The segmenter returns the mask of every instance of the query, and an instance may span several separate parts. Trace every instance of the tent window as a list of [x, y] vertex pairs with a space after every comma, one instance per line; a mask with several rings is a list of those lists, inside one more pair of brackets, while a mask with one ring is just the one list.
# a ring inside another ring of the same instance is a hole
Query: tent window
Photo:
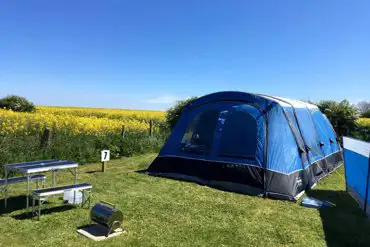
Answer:
[[255, 118], [248, 113], [240, 111], [236, 111], [228, 116], [224, 124], [219, 146], [218, 156], [249, 159], [254, 159], [256, 154], [257, 142], [257, 124]]
[[182, 139], [181, 144], [181, 151], [184, 152], [194, 153], [208, 155], [210, 152], [216, 126], [218, 121], [219, 115], [219, 110], [209, 110], [201, 113], [196, 116], [189, 125]]

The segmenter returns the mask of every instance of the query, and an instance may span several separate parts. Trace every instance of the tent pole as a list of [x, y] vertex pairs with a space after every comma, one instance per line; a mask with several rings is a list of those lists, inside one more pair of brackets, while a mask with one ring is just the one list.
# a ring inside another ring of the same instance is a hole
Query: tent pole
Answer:
[[368, 168], [367, 177], [366, 186], [365, 197], [364, 210], [365, 216], [367, 212], [367, 207], [368, 193], [369, 185], [370, 169], [370, 154], [369, 152], [368, 164]]
[[268, 128], [267, 113], [261, 113], [263, 116], [265, 123], [265, 140], [264, 155], [264, 159], [265, 165], [264, 163], [265, 170], [264, 168], [263, 178], [264, 196], [267, 197], [267, 189], [266, 174], [268, 162], [268, 154], [267, 156], [268, 149]]

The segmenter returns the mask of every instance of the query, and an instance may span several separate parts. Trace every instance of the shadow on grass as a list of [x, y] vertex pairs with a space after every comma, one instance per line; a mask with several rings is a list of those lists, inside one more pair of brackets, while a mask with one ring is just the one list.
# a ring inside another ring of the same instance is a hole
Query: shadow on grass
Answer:
[[334, 207], [324, 207], [319, 210], [322, 221], [324, 231], [327, 244], [328, 247], [347, 246], [370, 246], [370, 221], [364, 215], [363, 211], [358, 206], [354, 199], [345, 191], [316, 190], [306, 191], [308, 196], [316, 198], [320, 200], [329, 201], [337, 205]]
[[[42, 209], [41, 212], [41, 219], [43, 215], [46, 215], [55, 213], [62, 212], [73, 209], [76, 207], [72, 205], [61, 205], [63, 206], [59, 206], [50, 208]], [[34, 215], [30, 212], [31, 213], [24, 212], [24, 213], [17, 215], [11, 217], [18, 220], [24, 220], [33, 218], [37, 218], [38, 217]]]
[[186, 182], [195, 183], [202, 186], [206, 186], [217, 190], [230, 192], [254, 196], [258, 196], [263, 197], [263, 190], [259, 188], [253, 187], [245, 184], [241, 184], [223, 181], [212, 180], [208, 180], [204, 179], [194, 176], [190, 176], [182, 174], [174, 173], [159, 173], [151, 172], [147, 170], [138, 170], [134, 172], [155, 177], [159, 177], [169, 179], [181, 181]]
[[76, 228], [78, 229], [82, 229], [93, 226], [94, 225], [96, 224], [94, 223], [90, 223], [88, 224], [82, 225]]
[[[8, 199], [7, 204], [7, 209], [5, 209], [4, 204], [4, 200], [6, 199], [1, 199], [0, 202], [0, 215], [11, 213], [15, 211], [22, 210], [26, 209], [26, 196], [24, 195], [20, 195], [22, 196], [10, 197]], [[47, 202], [43, 203], [45, 204], [49, 203]], [[29, 202], [31, 205], [31, 200]]]
[[88, 171], [85, 173], [89, 174], [100, 173], [102, 173], [101, 170], [94, 170], [92, 171]]

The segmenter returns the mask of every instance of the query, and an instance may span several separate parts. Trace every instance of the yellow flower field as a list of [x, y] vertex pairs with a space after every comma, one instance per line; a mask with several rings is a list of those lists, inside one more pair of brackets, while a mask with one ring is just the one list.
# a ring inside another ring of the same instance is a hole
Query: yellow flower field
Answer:
[[142, 121], [148, 121], [151, 119], [163, 120], [165, 115], [164, 112], [160, 111], [133, 110], [112, 109], [104, 108], [93, 108], [71, 107], [58, 107], [40, 106], [36, 107], [38, 113], [48, 113], [56, 115], [70, 115], [82, 117], [104, 117], [112, 119], [125, 119], [129, 118], [134, 119], [138, 119]]
[[357, 120], [357, 123], [363, 126], [369, 126], [370, 128], [370, 118], [361, 118]]
[[[42, 131], [46, 126], [57, 131], [67, 132], [71, 134], [77, 134], [82, 133], [86, 134], [103, 135], [108, 132], [120, 132], [123, 125], [127, 131], [146, 131], [149, 127], [149, 120], [159, 121], [163, 121], [165, 116], [165, 112], [157, 111], [129, 110], [114, 109], [94, 108], [62, 107], [57, 107], [37, 106], [37, 113], [21, 113], [0, 109], [0, 133], [20, 133], [27, 135]], [[356, 122], [363, 126], [370, 126], [370, 118], [361, 118]]]
[[109, 132], [119, 132], [124, 125], [126, 131], [144, 131], [149, 129], [149, 120], [160, 121], [164, 119], [164, 112], [156, 111], [140, 111], [130, 110], [108, 109], [53, 107], [37, 107], [36, 113], [20, 113], [7, 110], [0, 110], [0, 133], [20, 133], [27, 135], [42, 131], [46, 126], [58, 132], [67, 132], [70, 134], [78, 134], [82, 133], [86, 134], [103, 135]]

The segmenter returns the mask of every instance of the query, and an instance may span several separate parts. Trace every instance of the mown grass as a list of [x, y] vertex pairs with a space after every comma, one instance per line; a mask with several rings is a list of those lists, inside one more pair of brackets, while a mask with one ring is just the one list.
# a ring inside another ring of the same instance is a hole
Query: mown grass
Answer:
[[[148, 154], [109, 162], [108, 173], [93, 172], [101, 169], [99, 164], [81, 166], [79, 172], [79, 180], [94, 184], [93, 201], [105, 200], [115, 204], [123, 211], [125, 218], [124, 224], [127, 234], [101, 242], [94, 242], [81, 236], [76, 232], [76, 228], [89, 223], [89, 211], [85, 209], [70, 209], [65, 211], [58, 198], [54, 198], [44, 207], [49, 210], [37, 221], [24, 217], [24, 209], [19, 209], [24, 204], [24, 198], [16, 199], [24, 193], [24, 184], [11, 187], [12, 206], [8, 213], [0, 216], [0, 246], [171, 246], [370, 246], [370, 224], [352, 199], [344, 191], [343, 168], [321, 181], [317, 188], [308, 194], [318, 198], [330, 200], [338, 205], [334, 208], [320, 210], [304, 208], [297, 203], [254, 197], [222, 191], [191, 183], [150, 176], [135, 172], [147, 167], [156, 154]], [[66, 172], [60, 172], [57, 177], [59, 185], [74, 181], [72, 176]], [[0, 200], [0, 209], [4, 201]]]

